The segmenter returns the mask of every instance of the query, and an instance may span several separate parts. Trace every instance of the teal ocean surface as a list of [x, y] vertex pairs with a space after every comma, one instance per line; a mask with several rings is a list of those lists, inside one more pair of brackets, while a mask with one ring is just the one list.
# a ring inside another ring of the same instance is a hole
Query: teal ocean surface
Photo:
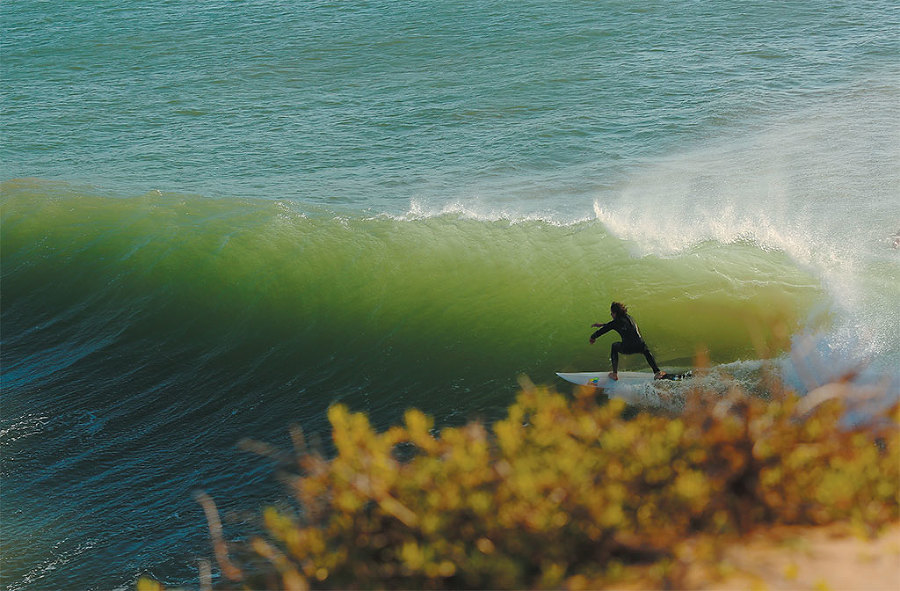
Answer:
[[[900, 389], [900, 12], [896, 2], [619, 2], [134, 2], [24, 2], [0, 2], [0, 267], [2, 292], [0, 446], [2, 501], [0, 586], [8, 590], [129, 588], [143, 574], [173, 585], [198, 585], [197, 559], [212, 555], [197, 489], [209, 493], [228, 516], [227, 534], [251, 531], [261, 505], [283, 495], [269, 463], [235, 446], [245, 436], [288, 448], [291, 423], [328, 439], [327, 407], [338, 400], [367, 413], [380, 429], [396, 423], [409, 406], [421, 407], [441, 425], [499, 418], [515, 396], [519, 376], [566, 390], [553, 372], [606, 370], [611, 336], [588, 346], [592, 323], [606, 320], [611, 299], [626, 301], [663, 368], [688, 369], [698, 349], [751, 386], [768, 358], [802, 391], [821, 380], [865, 365], [861, 380], [887, 378], [894, 396]], [[628, 357], [624, 369], [645, 370], [642, 358]], [[792, 345], [772, 350], [783, 327]]]

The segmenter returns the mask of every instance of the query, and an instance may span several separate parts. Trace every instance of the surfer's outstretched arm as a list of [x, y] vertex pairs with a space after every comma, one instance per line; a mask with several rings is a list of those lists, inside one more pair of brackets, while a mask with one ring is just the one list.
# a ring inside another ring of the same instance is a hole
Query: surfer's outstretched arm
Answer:
[[593, 344], [598, 337], [613, 329], [611, 321], [610, 323], [602, 324], [596, 323], [591, 326], [594, 327], [599, 327], [599, 329], [592, 334], [590, 338], [590, 343]]

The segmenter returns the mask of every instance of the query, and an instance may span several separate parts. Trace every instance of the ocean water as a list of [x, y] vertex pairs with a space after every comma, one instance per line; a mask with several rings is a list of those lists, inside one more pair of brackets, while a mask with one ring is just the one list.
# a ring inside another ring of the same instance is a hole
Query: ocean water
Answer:
[[[287, 448], [291, 423], [328, 441], [326, 409], [337, 400], [368, 413], [380, 429], [396, 423], [410, 405], [434, 415], [439, 425], [497, 419], [516, 394], [519, 376], [565, 389], [554, 371], [605, 370], [611, 337], [589, 346], [590, 324], [607, 319], [610, 300], [626, 301], [663, 368], [688, 369], [698, 350], [749, 381], [767, 358], [788, 367], [812, 347], [821, 379], [864, 364], [868, 376], [888, 376], [894, 395], [900, 380], [900, 11], [895, 2], [619, 2], [155, 2], [9, 2], [0, 3], [0, 239], [2, 307], [0, 383], [1, 585], [9, 590], [129, 588], [144, 573], [170, 584], [197, 585], [197, 558], [211, 556], [203, 512], [191, 495], [203, 489], [229, 514], [228, 534], [247, 534], [261, 505], [282, 495], [270, 463], [235, 447], [245, 436]], [[644, 370], [641, 358], [628, 357], [625, 369]]]

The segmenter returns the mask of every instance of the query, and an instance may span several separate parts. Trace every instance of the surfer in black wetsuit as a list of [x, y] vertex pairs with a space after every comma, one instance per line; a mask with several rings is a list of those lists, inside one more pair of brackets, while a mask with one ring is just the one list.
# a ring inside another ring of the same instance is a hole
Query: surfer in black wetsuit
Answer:
[[623, 303], [613, 302], [610, 309], [613, 320], [605, 324], [596, 323], [591, 326], [600, 328], [590, 336], [590, 343], [593, 344], [598, 337], [612, 330], [616, 331], [623, 340], [613, 343], [611, 350], [612, 371], [608, 376], [614, 380], [618, 379], [617, 371], [619, 354], [643, 354], [654, 373], [655, 379], [663, 379], [667, 374], [660, 370], [655, 361], [652, 354], [640, 334], [637, 325], [627, 312], [627, 308]]

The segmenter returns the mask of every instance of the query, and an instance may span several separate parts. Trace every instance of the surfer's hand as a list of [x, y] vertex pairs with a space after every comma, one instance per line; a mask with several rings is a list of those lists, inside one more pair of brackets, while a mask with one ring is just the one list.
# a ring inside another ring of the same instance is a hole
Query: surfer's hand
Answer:
[[594, 344], [595, 340], [595, 338], [591, 337], [589, 340], [590, 344]]
[[599, 328], [603, 326], [603, 325], [599, 323], [595, 323], [590, 326], [595, 327]]

